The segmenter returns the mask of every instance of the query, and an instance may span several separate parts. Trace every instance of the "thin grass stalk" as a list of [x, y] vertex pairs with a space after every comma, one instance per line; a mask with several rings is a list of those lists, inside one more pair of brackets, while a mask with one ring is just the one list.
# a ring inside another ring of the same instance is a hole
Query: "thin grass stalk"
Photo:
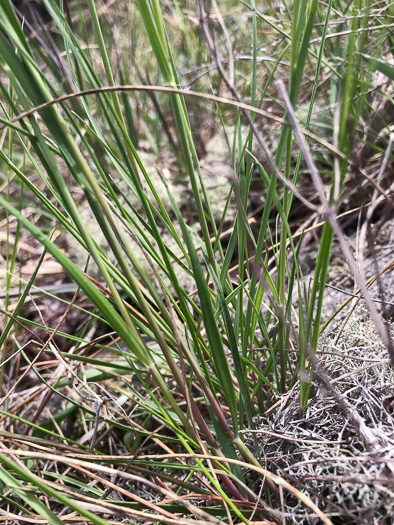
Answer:
[[[4, 308], [5, 312], [8, 310], [9, 302], [9, 292], [11, 284], [11, 274], [13, 271], [15, 264], [18, 245], [19, 231], [19, 225], [14, 240], [14, 246], [12, 252], [11, 261], [10, 258], [10, 231], [9, 214], [6, 212], [6, 268], [7, 272], [6, 274]], [[1, 344], [5, 342], [6, 336], [0, 335], [1, 360], [0, 375], [0, 394], [3, 390], [4, 374], [5, 372], [4, 365], [6, 358], [6, 346]], [[8, 145], [9, 155], [11, 158], [12, 152], [12, 142], [13, 130], [9, 130]], [[8, 333], [13, 324], [10, 318], [9, 321], [5, 326], [3, 331]], [[7, 186], [7, 201], [10, 201], [10, 182], [8, 179]], [[12, 98], [12, 87], [11, 85], [9, 97]], [[21, 192], [20, 203], [22, 202], [22, 198], [23, 192]], [[10, 118], [12, 117], [12, 113], [6, 117]]]
[[[305, 123], [304, 128], [308, 131], [313, 113], [314, 104], [318, 87], [321, 69], [324, 56], [324, 49], [326, 42], [326, 37], [329, 23], [333, 0], [329, 0], [326, 13], [321, 39], [322, 39], [317, 60], [315, 76], [314, 82], [311, 95], [311, 99], [309, 105], [308, 114]], [[299, 171], [301, 164], [302, 158], [302, 152], [300, 152], [298, 157], [296, 166], [294, 171], [293, 182], [295, 184], [297, 183]], [[293, 194], [290, 194], [289, 197], [287, 213], [289, 213], [293, 198]]]
[[[355, 0], [353, 8], [353, 15], [351, 25], [352, 31], [349, 36], [349, 41], [347, 51], [347, 62], [343, 88], [340, 115], [338, 143], [340, 151], [346, 152], [346, 158], [339, 159], [339, 178], [338, 185], [333, 185], [330, 196], [330, 204], [338, 205], [338, 201], [348, 168], [348, 161], [351, 151], [351, 144], [349, 140], [350, 126], [350, 121], [352, 113], [352, 102], [357, 83], [354, 65], [356, 48], [357, 32], [359, 21], [358, 15], [361, 7], [361, 0]], [[328, 271], [333, 240], [333, 230], [327, 222], [323, 228], [312, 288], [309, 300], [306, 329], [307, 339], [310, 350], [314, 355], [316, 351], [319, 338], [325, 285]], [[301, 381], [300, 399], [301, 407], [305, 411], [309, 397], [310, 379]], [[313, 363], [309, 363], [308, 370], [312, 369]]]
[[[305, 127], [308, 129], [310, 122], [317, 88], [320, 69], [323, 56], [324, 47], [332, 1], [330, 0], [328, 5], [322, 37], [322, 42], [320, 48], [317, 65], [314, 84]], [[307, 358], [308, 347], [309, 343], [308, 336], [308, 332], [304, 322], [304, 316], [302, 315], [300, 309], [300, 326], [299, 369], [301, 372], [305, 372], [305, 365]], [[301, 379], [300, 396], [300, 406], [305, 411], [307, 400], [309, 397], [309, 389], [308, 393], [304, 392], [304, 378]], [[323, 261], [325, 257], [328, 261], [330, 257], [330, 250], [327, 250], [327, 245], [331, 243], [330, 239], [326, 238], [327, 234], [322, 233], [321, 246], [325, 246], [322, 257]], [[301, 163], [302, 153], [300, 152], [295, 171], [293, 182], [296, 183], [298, 176], [299, 167]], [[320, 268], [320, 258], [319, 255], [316, 264], [316, 269]], [[313, 310], [313, 302], [308, 301], [310, 310]], [[292, 195], [289, 200], [289, 211], [291, 205]], [[301, 295], [299, 295], [299, 304], [302, 305]], [[326, 278], [322, 276], [323, 283]], [[307, 309], [308, 314], [309, 316], [309, 309]]]
[[[295, 106], [297, 99], [300, 87], [313, 26], [313, 22], [317, 6], [317, 0], [313, 0], [308, 6], [306, 22], [304, 28], [299, 27], [299, 31], [298, 36], [302, 31], [302, 37], [299, 49], [297, 45], [298, 37], [295, 43], [292, 39], [292, 44], [298, 52], [292, 53], [295, 61], [293, 69], [291, 69], [290, 88], [290, 99]], [[268, 188], [265, 207], [258, 235], [257, 242], [255, 264], [261, 264], [260, 255], [262, 251], [268, 224], [269, 212], [276, 192], [277, 176], [272, 174]], [[283, 127], [280, 137], [275, 158], [275, 164], [279, 167], [282, 161], [285, 151], [289, 146], [289, 142], [291, 133], [288, 127]], [[284, 289], [283, 289], [285, 278], [285, 251], [286, 239], [283, 239], [281, 262], [279, 266], [279, 290], [281, 290], [279, 300], [279, 305], [284, 303]], [[282, 389], [285, 390], [286, 363], [285, 346], [286, 336], [284, 323], [283, 321], [280, 338], [282, 379], [281, 378]], [[251, 296], [253, 301], [256, 293], [257, 278], [253, 276], [250, 284]], [[252, 309], [249, 302], [246, 317], [246, 324], [251, 322]], [[285, 236], [285, 230], [283, 227], [282, 236]], [[296, 15], [298, 20], [298, 10], [296, 10]], [[282, 303], [280, 303], [280, 297], [282, 297]], [[286, 207], [287, 209], [287, 201], [285, 200]], [[289, 159], [289, 153], [286, 158]]]
[[[189, 177], [196, 205], [204, 241], [210, 262], [216, 271], [217, 264], [215, 260], [206, 219], [195, 173], [195, 169], [199, 170], [197, 157], [195, 153], [189, 122], [185, 110], [185, 105], [181, 96], [175, 95], [172, 98], [174, 113], [182, 146], [182, 150], [185, 157]], [[154, 52], [163, 75], [166, 82], [170, 87], [179, 87], [179, 82], [175, 75], [171, 53], [168, 43], [163, 19], [160, 6], [157, 0], [137, 0], [141, 15]], [[211, 223], [214, 227], [214, 221], [211, 216]]]
[[[88, 0], [89, 8], [96, 36], [99, 46], [101, 58], [102, 59], [109, 86], [114, 86], [115, 84], [114, 78], [112, 72], [106, 47], [95, 5], [94, 0]], [[126, 129], [126, 125], [122, 110], [121, 109], [119, 98], [117, 92], [113, 92], [112, 97], [115, 111], [122, 123], [124, 129]], [[130, 162], [134, 171], [138, 178], [138, 168], [133, 153], [126, 140], [126, 146]]]
[[[46, 253], [45, 247], [39, 258], [27, 284], [24, 289], [20, 296], [16, 305], [13, 311], [13, 318], [17, 318], [32, 287], [36, 278], [43, 261]], [[14, 323], [13, 319], [10, 318], [5, 324], [4, 328], [0, 336], [0, 348], [2, 348], [2, 358], [1, 363], [4, 363], [5, 359], [6, 340], [12, 327]], [[5, 367], [1, 366], [1, 379], [3, 379], [4, 368]], [[2, 382], [0, 385], [0, 391], [2, 391]], [[6, 306], [4, 310], [7, 310]]]

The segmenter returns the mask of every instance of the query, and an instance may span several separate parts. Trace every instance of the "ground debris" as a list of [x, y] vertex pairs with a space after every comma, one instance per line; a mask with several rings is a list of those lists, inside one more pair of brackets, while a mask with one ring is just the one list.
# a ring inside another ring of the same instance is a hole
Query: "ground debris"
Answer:
[[[271, 471], [275, 472], [310, 497], [315, 504], [336, 524], [358, 524], [389, 523], [394, 513], [394, 371], [390, 364], [387, 353], [366, 311], [360, 307], [355, 310], [337, 342], [337, 334], [328, 332], [320, 340], [316, 375], [313, 381], [315, 395], [311, 399], [305, 412], [301, 414], [299, 406], [299, 382], [284, 396], [276, 411], [267, 417], [259, 416], [255, 418], [256, 435], [260, 453]], [[320, 523], [292, 494], [286, 494], [285, 498], [286, 512], [293, 516], [297, 524]], [[245, 441], [253, 449], [253, 435], [248, 433]]]

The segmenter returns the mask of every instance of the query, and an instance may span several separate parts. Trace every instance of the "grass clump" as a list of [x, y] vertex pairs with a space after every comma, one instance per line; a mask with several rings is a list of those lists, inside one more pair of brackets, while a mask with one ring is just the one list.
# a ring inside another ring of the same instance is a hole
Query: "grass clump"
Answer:
[[[4, 272], [1, 386], [1, 452], [2, 510], [9, 520], [34, 520], [58, 523], [82, 519], [90, 523], [132, 522], [300, 522], [349, 523], [358, 515], [361, 492], [346, 493], [348, 467], [338, 468], [335, 480], [344, 490], [337, 492], [325, 481], [326, 458], [338, 460], [338, 449], [324, 448], [315, 456], [316, 444], [328, 439], [342, 445], [344, 440], [318, 432], [302, 451], [282, 446], [288, 441], [303, 442], [292, 430], [296, 413], [303, 430], [323, 392], [331, 389], [339, 411], [356, 433], [348, 451], [369, 449], [371, 432], [349, 408], [346, 391], [338, 390], [326, 355], [320, 360], [323, 331], [335, 315], [323, 307], [332, 249], [341, 249], [355, 286], [353, 297], [361, 293], [388, 365], [394, 354], [387, 299], [377, 303], [346, 236], [358, 229], [361, 253], [392, 211], [390, 177], [392, 125], [381, 112], [389, 97], [392, 6], [382, 9], [360, 0], [349, 6], [339, 2], [298, 1], [260, 9], [252, 2], [189, 5], [151, 0], [117, 3], [44, 1], [44, 8], [21, 12], [17, 2], [6, 0], [0, 5], [2, 171], [1, 218], [4, 229]], [[318, 484], [304, 485], [306, 471], [296, 469], [304, 450], [317, 465]], [[369, 515], [389, 516], [385, 498], [378, 490], [370, 496]], [[380, 442], [381, 470], [367, 487], [388, 479], [390, 465]], [[306, 255], [316, 253], [310, 283], [303, 278], [302, 267]], [[374, 254], [375, 280], [380, 278], [379, 256]], [[57, 273], [48, 271], [48, 260], [58, 262]], [[274, 434], [274, 443], [260, 440], [263, 433]], [[33, 258], [33, 268], [27, 273], [26, 256]], [[384, 77], [377, 86], [377, 71]]]

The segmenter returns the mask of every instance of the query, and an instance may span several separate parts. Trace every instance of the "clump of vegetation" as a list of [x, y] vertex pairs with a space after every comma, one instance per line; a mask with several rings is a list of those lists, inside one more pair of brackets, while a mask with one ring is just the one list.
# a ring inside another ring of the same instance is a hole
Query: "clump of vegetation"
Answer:
[[[377, 241], [382, 224], [392, 220], [393, 69], [391, 29], [394, 9], [390, 3], [301, 0], [256, 6], [254, 2], [189, 2], [145, 0], [111, 2], [43, 0], [43, 4], [5, 0], [0, 5], [0, 73], [2, 191], [0, 196], [2, 293], [0, 470], [1, 512], [9, 522], [164, 523], [364, 523], [391, 518], [393, 432], [391, 395], [394, 348], [391, 326], [392, 302], [382, 284], [393, 269], [392, 257], [381, 264]], [[325, 292], [331, 274], [347, 275], [348, 300], [325, 309]], [[332, 249], [346, 261], [338, 273], [330, 264]], [[349, 359], [367, 331], [369, 349]], [[352, 317], [355, 302], [363, 299], [364, 313]], [[376, 379], [382, 366], [387, 371], [383, 387]], [[377, 398], [383, 402], [384, 412], [374, 416]], [[361, 263], [368, 247], [369, 270]], [[351, 359], [360, 359], [360, 367], [353, 368]], [[356, 398], [363, 395], [362, 411]], [[370, 294], [373, 284], [381, 293]]]

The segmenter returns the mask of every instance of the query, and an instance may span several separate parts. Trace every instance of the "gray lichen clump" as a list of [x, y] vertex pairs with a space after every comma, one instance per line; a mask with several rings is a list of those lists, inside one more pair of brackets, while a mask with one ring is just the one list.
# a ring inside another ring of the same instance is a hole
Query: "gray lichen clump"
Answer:
[[[390, 520], [394, 513], [394, 501], [392, 494], [394, 447], [394, 371], [387, 356], [387, 351], [376, 331], [368, 313], [364, 308], [357, 307], [338, 338], [339, 332], [328, 332], [319, 340], [316, 378], [313, 382], [316, 394], [309, 402], [305, 413], [299, 414], [299, 382], [283, 396], [279, 408], [272, 417], [257, 416], [254, 420], [258, 445], [268, 463], [274, 465], [277, 473], [289, 479], [334, 520], [339, 518], [341, 523], [370, 525], [375, 519]], [[286, 509], [299, 524], [315, 523], [300, 502], [289, 493], [285, 499]], [[251, 450], [256, 454], [252, 434], [248, 433], [245, 438]], [[394, 324], [387, 324], [394, 338]], [[328, 381], [325, 386], [319, 378], [324, 375]]]

